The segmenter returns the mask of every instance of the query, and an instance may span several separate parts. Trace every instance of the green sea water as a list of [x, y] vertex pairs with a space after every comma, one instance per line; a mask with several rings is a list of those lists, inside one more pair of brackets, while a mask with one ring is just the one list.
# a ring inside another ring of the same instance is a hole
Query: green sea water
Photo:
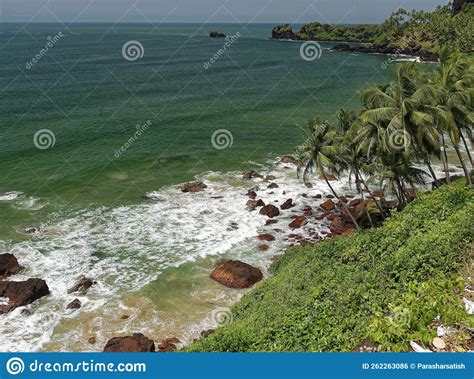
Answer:
[[[49, 205], [82, 206], [90, 204], [119, 205], [139, 202], [145, 192], [189, 180], [200, 172], [238, 170], [250, 167], [249, 162], [261, 162], [270, 156], [291, 152], [294, 145], [301, 141], [300, 128], [312, 117], [332, 118], [338, 107], [358, 107], [356, 91], [367, 83], [388, 81], [390, 73], [380, 67], [386, 57], [323, 51], [320, 59], [306, 61], [300, 58], [300, 42], [270, 41], [272, 25], [220, 25], [166, 24], [155, 28], [149, 25], [76, 24], [70, 27], [59, 24], [0, 24], [0, 90], [0, 192], [19, 191], [29, 195], [48, 199]], [[210, 28], [216, 28], [229, 36], [240, 32], [241, 37], [207, 70], [202, 66], [221, 49], [226, 40], [208, 38]], [[1, 205], [0, 231], [7, 234], [12, 224], [29, 222], [27, 214], [11, 213]], [[132, 62], [124, 60], [121, 47], [130, 40], [138, 40], [143, 46], [143, 58]], [[217, 151], [210, 142], [213, 132], [222, 129], [229, 130], [234, 141], [230, 148]], [[40, 151], [33, 143], [34, 133], [43, 129], [51, 130], [56, 138], [54, 147]], [[149, 120], [152, 125], [117, 159], [113, 154], [136, 132], [136, 125], [142, 125]], [[48, 38], [62, 32], [62, 36], [30, 70], [26, 66], [45, 46]]]
[[[385, 56], [352, 54], [325, 50], [333, 45], [322, 43], [321, 58], [307, 61], [300, 56], [301, 42], [271, 41], [271, 25], [216, 25], [170, 24], [155, 26], [140, 24], [28, 24], [0, 24], [0, 253], [12, 252], [26, 269], [14, 278], [44, 277], [52, 294], [28, 307], [30, 317], [20, 316], [20, 309], [4, 316], [0, 325], [0, 350], [100, 350], [110, 336], [139, 331], [155, 339], [176, 336], [188, 343], [203, 330], [215, 325], [212, 317], [237, 299], [243, 292], [225, 288], [209, 279], [209, 271], [224, 257], [243, 260], [264, 270], [274, 256], [296, 241], [287, 239], [292, 213], [316, 204], [298, 180], [294, 168], [272, 164], [277, 156], [289, 153], [302, 139], [301, 128], [313, 117], [332, 119], [339, 107], [358, 108], [357, 90], [367, 84], [388, 82], [391, 72], [382, 68]], [[265, 217], [245, 209], [247, 189], [260, 184], [259, 195], [265, 202], [279, 203], [291, 196], [298, 206], [283, 213], [276, 228], [265, 225]], [[76, 295], [66, 292], [80, 275], [92, 276], [99, 283], [81, 299], [83, 307], [75, 313], [65, 308]], [[258, 169], [275, 176], [280, 188], [269, 190], [261, 179], [245, 182], [237, 172], [247, 169]], [[183, 194], [172, 186], [197, 177], [207, 183], [209, 189], [199, 194]], [[123, 45], [136, 40], [143, 47], [141, 59], [131, 61], [124, 58]], [[277, 239], [263, 252], [256, 235], [271, 232]], [[209, 30], [216, 28], [235, 40], [220, 53], [228, 40], [208, 38]], [[319, 233], [328, 228], [315, 218], [304, 228], [307, 233]], [[215, 131], [225, 132], [227, 148], [212, 142]], [[350, 190], [343, 180], [333, 185], [347, 194]], [[154, 192], [157, 202], [144, 199], [144, 193]], [[321, 181], [312, 191], [328, 192]], [[24, 233], [26, 227], [37, 227], [37, 233]], [[34, 138], [40, 132], [51, 140]], [[92, 346], [88, 341], [92, 335], [98, 342]], [[46, 43], [55, 42], [44, 53]]]

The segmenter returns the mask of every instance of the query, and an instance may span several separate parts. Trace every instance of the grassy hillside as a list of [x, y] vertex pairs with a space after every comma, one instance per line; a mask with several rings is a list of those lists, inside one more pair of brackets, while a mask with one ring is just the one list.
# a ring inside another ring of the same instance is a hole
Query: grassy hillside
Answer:
[[467, 327], [470, 321], [461, 301], [465, 285], [466, 272], [472, 263], [473, 254], [472, 249], [474, 222], [474, 188], [463, 187], [463, 180], [449, 187], [445, 186], [431, 193], [423, 194], [403, 211], [395, 214], [381, 228], [358, 232], [346, 237], [333, 239], [310, 246], [290, 249], [272, 265], [273, 276], [256, 287], [232, 308], [234, 320], [230, 325], [219, 328], [215, 333], [194, 343], [188, 350], [195, 351], [350, 351], [363, 344], [380, 344], [380, 350], [409, 351], [409, 341], [416, 341], [427, 346], [436, 334], [436, 325], [455, 326], [459, 331], [448, 347], [460, 351], [469, 348]]

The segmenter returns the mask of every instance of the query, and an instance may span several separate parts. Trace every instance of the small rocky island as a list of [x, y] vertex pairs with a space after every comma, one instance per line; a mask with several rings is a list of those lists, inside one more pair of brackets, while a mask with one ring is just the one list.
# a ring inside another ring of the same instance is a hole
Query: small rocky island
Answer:
[[225, 38], [226, 36], [226, 35], [216, 30], [212, 30], [210, 33], [210, 37], [213, 38]]

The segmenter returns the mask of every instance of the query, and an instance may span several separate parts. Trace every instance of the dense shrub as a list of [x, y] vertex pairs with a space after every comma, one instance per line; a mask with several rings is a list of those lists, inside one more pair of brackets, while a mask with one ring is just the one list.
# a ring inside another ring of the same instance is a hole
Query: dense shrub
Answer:
[[395, 351], [409, 350], [409, 340], [427, 343], [434, 335], [433, 323], [436, 319], [443, 324], [459, 326], [467, 323], [467, 315], [463, 310], [460, 293], [464, 284], [460, 275], [461, 269], [472, 259], [471, 252], [474, 206], [474, 189], [456, 185], [423, 194], [403, 211], [395, 214], [381, 228], [354, 233], [347, 237], [333, 239], [311, 246], [290, 249], [272, 265], [273, 276], [245, 295], [232, 309], [234, 320], [232, 324], [218, 329], [215, 333], [193, 344], [188, 350], [195, 351], [350, 351], [367, 339], [380, 343], [383, 349]]

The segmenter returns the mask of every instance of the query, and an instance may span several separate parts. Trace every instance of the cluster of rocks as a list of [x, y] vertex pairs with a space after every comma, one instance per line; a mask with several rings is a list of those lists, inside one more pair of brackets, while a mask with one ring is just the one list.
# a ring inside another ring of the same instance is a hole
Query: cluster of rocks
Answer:
[[109, 340], [108, 341], [103, 349], [103, 352], [110, 352], [115, 353], [119, 352], [123, 353], [136, 352], [172, 352], [177, 350], [177, 345], [181, 343], [179, 339], [174, 337], [163, 339], [160, 344], [155, 345], [155, 342], [141, 333], [135, 333], [130, 336], [114, 337]]
[[7, 278], [18, 273], [24, 269], [23, 267], [19, 265], [17, 258], [12, 254], [6, 253], [4, 254], [0, 254], [0, 298], [7, 298], [7, 302], [0, 304], [0, 314], [5, 314], [19, 307], [26, 306], [43, 297], [49, 295], [49, 289], [46, 283], [43, 279], [35, 278], [31, 278], [24, 281], [9, 281]]
[[373, 53], [391, 55], [407, 55], [419, 57], [422, 61], [431, 62], [435, 62], [439, 59], [436, 53], [427, 52], [422, 50], [421, 46], [414, 47], [401, 49], [393, 46], [386, 45], [358, 45], [352, 46], [347, 43], [340, 43], [336, 45], [330, 50], [337, 51], [356, 53]]

